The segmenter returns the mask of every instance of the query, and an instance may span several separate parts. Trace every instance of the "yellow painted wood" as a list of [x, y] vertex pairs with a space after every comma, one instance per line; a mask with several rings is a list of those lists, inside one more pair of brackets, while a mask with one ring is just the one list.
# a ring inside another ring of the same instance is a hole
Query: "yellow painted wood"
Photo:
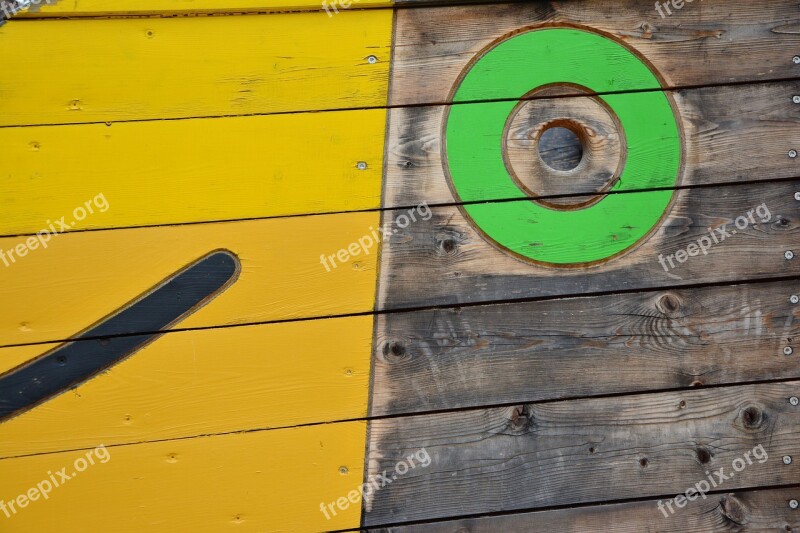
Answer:
[[[38, 17], [50, 15], [72, 16], [112, 14], [185, 13], [258, 12], [282, 10], [322, 10], [322, 0], [238, 0], [226, 2], [218, 0], [62, 0], [51, 5], [42, 3], [41, 8], [31, 13], [25, 12], [20, 17]], [[391, 6], [393, 2], [386, 0], [360, 0], [352, 3], [352, 7], [360, 7]]]
[[[55, 341], [72, 337], [108, 316], [199, 258], [216, 249], [227, 249], [238, 255], [243, 269], [237, 281], [212, 301], [178, 324], [178, 328], [206, 327], [372, 311], [374, 306], [377, 246], [328, 272], [319, 261], [322, 254], [330, 255], [355, 243], [379, 225], [379, 212], [366, 212], [233, 222], [68, 233], [53, 237], [47, 248], [28, 249], [25, 256], [6, 266], [0, 261], [0, 345]], [[0, 248], [5, 254], [28, 241], [24, 237], [0, 238]]]
[[[371, 316], [167, 333], [129, 358], [71, 392], [67, 392], [0, 424], [0, 458], [90, 447], [100, 442], [111, 445], [359, 418], [366, 417], [373, 321]], [[38, 355], [54, 346], [44, 345], [0, 349], [0, 372], [8, 361]]]
[[[9, 128], [0, 129], [0, 150], [3, 162], [1, 186], [0, 235], [32, 234], [46, 227], [45, 221], [71, 215], [74, 209], [101, 193], [109, 200], [110, 210], [86, 218], [77, 229], [133, 226], [370, 209], [379, 208], [386, 110], [371, 110], [166, 121]], [[357, 170], [359, 161], [367, 162], [366, 170]]]
[[[7, 533], [23, 533], [53, 531], [81, 533], [93, 530], [136, 533], [147, 532], [221, 532], [319, 531], [359, 527], [360, 505], [351, 504], [328, 521], [320, 510], [320, 502], [334, 502], [362, 484], [366, 426], [362, 421], [107, 448], [98, 455], [108, 458], [104, 464], [95, 457], [95, 464], [50, 492], [48, 500], [37, 499], [8, 519], [0, 512], [0, 528]], [[73, 463], [87, 452], [65, 452], [0, 461], [0, 499], [8, 501], [26, 492], [48, 477], [48, 471], [56, 472], [65, 467], [68, 475], [75, 471]], [[345, 474], [340, 473], [341, 466], [347, 469]]]
[[[50, 124], [230, 115], [379, 106], [386, 106], [392, 29], [392, 10], [346, 10], [330, 18], [325, 12], [270, 15], [166, 18], [75, 19], [34, 22], [13, 20], [0, 27], [0, 62], [6, 75], [0, 77], [0, 125]], [[269, 154], [271, 139], [264, 138], [262, 156]], [[373, 54], [379, 60], [371, 65], [366, 58]]]

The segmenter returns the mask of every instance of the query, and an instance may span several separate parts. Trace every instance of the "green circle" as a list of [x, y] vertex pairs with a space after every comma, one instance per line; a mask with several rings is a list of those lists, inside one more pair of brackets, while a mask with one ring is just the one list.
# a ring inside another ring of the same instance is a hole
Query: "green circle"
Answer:
[[[493, 47], [468, 69], [453, 98], [453, 103], [523, 97], [535, 88], [558, 83], [583, 86], [598, 94], [618, 117], [627, 140], [628, 151], [625, 166], [611, 192], [659, 188], [672, 188], [676, 185], [681, 165], [681, 145], [678, 125], [668, 98], [661, 90], [607, 94], [644, 89], [661, 89], [660, 81], [642, 60], [626, 48], [609, 38], [587, 31], [570, 28], [549, 28], [517, 34]], [[537, 262], [563, 266], [601, 261], [623, 252], [647, 236], [661, 218], [671, 201], [673, 189], [625, 194], [611, 194], [589, 207], [573, 210], [556, 210], [528, 201], [499, 202], [467, 205], [463, 207], [476, 226], [488, 237], [503, 248]], [[528, 198], [511, 177], [504, 163], [502, 148], [506, 121], [517, 101], [498, 101], [451, 106], [446, 123], [445, 156], [454, 190], [462, 202], [481, 202], [493, 199]]]

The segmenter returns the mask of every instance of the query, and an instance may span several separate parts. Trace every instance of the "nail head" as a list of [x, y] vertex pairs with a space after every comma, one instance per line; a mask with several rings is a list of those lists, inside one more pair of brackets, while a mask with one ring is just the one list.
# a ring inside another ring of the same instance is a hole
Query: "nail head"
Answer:
[[796, 104], [800, 104], [800, 96], [796, 95], [794, 97], [793, 95], [792, 101]]
[[796, 55], [793, 58], [793, 63], [796, 64], [800, 64], [800, 56]]
[[792, 406], [796, 406], [800, 405], [800, 398], [796, 397], [797, 396], [793, 396], [789, 398], [789, 402]]
[[786, 251], [784, 255], [787, 260], [790, 260], [794, 258], [794, 255], [792, 251]]
[[362, 171], [367, 169], [368, 166], [366, 162], [362, 161], [361, 161], [357, 163], [357, 168]]
[[797, 502], [799, 501], [795, 499], [791, 499], [789, 502], [789, 507], [792, 509], [798, 509], [799, 506], [800, 508], [800, 502]]
[[787, 455], [783, 457], [783, 463], [786, 465], [790, 465], [792, 462], [792, 457]]
[[[369, 64], [375, 64], [378, 62], [378, 58], [373, 55], [367, 56], [367, 60]], [[797, 102], [794, 103], [800, 103], [800, 96], [795, 96], [796, 99], [797, 97]]]
[[792, 149], [788, 152], [788, 156], [791, 158], [796, 158], [798, 154], [796, 150]]
[[789, 299], [790, 303], [795, 304], [799, 303], [800, 301], [800, 296], [796, 295], [791, 295]]

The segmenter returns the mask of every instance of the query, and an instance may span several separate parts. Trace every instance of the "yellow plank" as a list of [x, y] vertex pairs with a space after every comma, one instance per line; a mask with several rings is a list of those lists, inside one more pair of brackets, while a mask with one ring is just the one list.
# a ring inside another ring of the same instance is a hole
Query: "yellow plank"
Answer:
[[350, 504], [327, 521], [319, 505], [345, 497], [362, 483], [366, 428], [363, 421], [323, 425], [108, 448], [92, 452], [93, 466], [86, 459], [87, 452], [68, 452], [13, 459], [0, 460], [0, 498], [7, 502], [35, 488], [52, 473], [57, 481], [61, 479], [56, 473], [64, 467], [66, 475], [77, 474], [50, 491], [46, 502], [40, 495], [7, 518], [0, 510], [0, 527], [5, 533], [113, 531], [121, 533], [162, 532], [254, 532], [291, 531], [304, 532], [359, 527], [360, 509], [359, 504]]
[[[90, 447], [102, 442], [106, 445], [131, 443], [236, 431], [280, 427], [366, 417], [372, 330], [372, 316], [168, 333], [121, 363], [76, 389], [51, 399], [27, 412], [0, 424], [0, 458]], [[38, 355], [53, 346], [7, 348], [0, 350], [0, 374], [8, 361]]]
[[[9, 128], [0, 129], [0, 150], [3, 162], [1, 186], [0, 235], [34, 233], [46, 227], [45, 221], [72, 215], [73, 210], [101, 193], [109, 200], [109, 211], [88, 217], [75, 227], [86, 229], [264, 217], [270, 216], [369, 209], [379, 208], [386, 110], [371, 110], [168, 121]], [[359, 161], [368, 164], [365, 170], [358, 169]]]
[[[31, 13], [26, 12], [20, 15], [26, 17], [37, 17], [51, 15], [68, 16], [115, 14], [172, 13], [260, 12], [278, 10], [319, 10], [323, 8], [323, 0], [234, 0], [226, 2], [218, 0], [77, 0], [62, 0], [49, 5], [42, 0], [41, 8]], [[391, 6], [393, 2], [385, 0], [353, 0], [350, 6], [358, 7]], [[328, 5], [333, 3], [329, 0]]]
[[[208, 304], [178, 324], [180, 328], [205, 327], [364, 312], [373, 310], [376, 279], [376, 246], [356, 250], [358, 242], [379, 226], [379, 212], [366, 212], [219, 223], [68, 233], [52, 237], [47, 248], [25, 246], [30, 238], [10, 237], [0, 239], [0, 277], [0, 345], [55, 341], [70, 338], [98, 322], [213, 250], [226, 249], [238, 255], [242, 267], [238, 280]], [[339, 267], [326, 269], [319, 258], [352, 246], [359, 254]], [[15, 262], [3, 265], [13, 248]], [[17, 247], [26, 252], [18, 258]], [[113, 210], [113, 199], [107, 199]]]
[[[75, 19], [34, 22], [12, 20], [0, 28], [0, 60], [5, 74], [0, 78], [0, 125], [50, 124], [227, 115], [380, 106], [386, 105], [391, 42], [392, 10], [346, 10], [330, 18], [325, 12], [266, 15], [169, 18]], [[261, 156], [268, 157], [271, 139], [265, 139]], [[367, 60], [372, 54], [379, 60], [373, 64]]]

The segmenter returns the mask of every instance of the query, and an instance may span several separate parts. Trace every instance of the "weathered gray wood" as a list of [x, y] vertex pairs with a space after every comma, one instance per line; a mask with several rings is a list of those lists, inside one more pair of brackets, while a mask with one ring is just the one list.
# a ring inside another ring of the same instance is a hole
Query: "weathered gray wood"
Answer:
[[[457, 207], [435, 207], [428, 221], [419, 220], [394, 234], [383, 244], [378, 309], [389, 310], [434, 305], [454, 305], [538, 297], [552, 297], [624, 290], [736, 281], [794, 275], [800, 271], [800, 255], [789, 261], [784, 256], [786, 250], [800, 251], [800, 219], [794, 193], [800, 190], [800, 180], [779, 183], [735, 185], [679, 190], [668, 213], [650, 237], [626, 254], [591, 268], [553, 268], [534, 265], [502, 251], [475, 230]], [[710, 231], [725, 224], [730, 236], [708, 249], [708, 254], [688, 258], [682, 265], [673, 259], [674, 268], [663, 268], [659, 255], [668, 256], [686, 248]], [[751, 225], [734, 235], [733, 221], [763, 203], [771, 214], [771, 222]], [[383, 223], [391, 225], [395, 211], [385, 211]]]
[[[791, 2], [732, 2], [724, 0], [706, 0], [689, 3], [662, 19], [652, 2], [624, 0], [591, 2], [557, 1], [397, 10], [390, 104], [446, 103], [460, 74], [475, 56], [503, 36], [525, 28], [556, 24], [579, 25], [605, 33], [637, 51], [661, 74], [667, 87], [678, 87], [797, 77], [800, 67], [792, 63], [792, 56], [800, 47], [800, 14]], [[520, 98], [521, 94], [507, 94], [507, 98]]]
[[[423, 448], [431, 458], [430, 464], [398, 475], [365, 503], [365, 526], [376, 526], [494, 512], [639, 498], [670, 498], [707, 479], [705, 472], [722, 470], [731, 479], [717, 482], [719, 491], [797, 483], [800, 478], [800, 460], [786, 466], [781, 457], [791, 455], [800, 459], [800, 408], [787, 400], [800, 392], [800, 381], [776, 384], [743, 386], [600, 399], [580, 400], [385, 419], [371, 422], [367, 462], [369, 475], [374, 476], [386, 471], [391, 480], [396, 464]], [[736, 473], [732, 462], [749, 452], [752, 463]], [[653, 521], [663, 516], [655, 505], [649, 511]]]
[[800, 378], [800, 358], [782, 353], [787, 345], [800, 350], [800, 305], [791, 304], [788, 297], [799, 289], [795, 281], [623, 294], [535, 302], [377, 315], [371, 414], [377, 416], [543, 400], [778, 379]]
[[745, 491], [709, 496], [706, 500], [699, 499], [668, 518], [653, 514], [653, 509], [657, 507], [658, 500], [621, 504], [617, 504], [469, 519], [376, 529], [369, 529], [373, 533], [496, 533], [500, 531], [507, 533], [553, 532], [564, 533], [584, 533], [592, 531], [600, 531], [608, 533], [638, 533], [647, 532], [670, 533], [722, 533], [791, 532], [800, 529], [800, 512], [789, 507], [788, 502], [800, 496], [800, 489], [787, 489]]
[[[800, 106], [792, 103], [792, 95], [800, 93], [800, 85], [796, 82], [777, 83], [681, 90], [672, 92], [683, 131], [685, 160], [684, 171], [681, 181], [684, 185], [727, 183], [794, 177], [800, 175], [800, 159], [788, 158], [788, 150], [800, 147]], [[384, 207], [414, 205], [425, 199], [428, 203], [450, 203], [456, 201], [449, 187], [442, 160], [442, 126], [447, 106], [390, 108], [384, 193]], [[544, 98], [529, 104], [529, 121], [538, 116], [545, 120], [553, 116], [554, 109], [573, 110], [580, 117], [594, 100], [590, 97], [576, 96], [562, 99]], [[562, 187], [538, 187], [533, 196], [590, 193], [600, 190], [597, 181], [580, 168], [578, 179], [565, 180]], [[518, 129], [511, 132], [512, 142], [508, 144], [510, 157], [519, 158], [524, 145], [518, 138], [526, 135]], [[596, 153], [614, 149], [614, 132], [609, 131], [599, 137]], [[486, 200], [503, 198], [487, 185]], [[530, 143], [531, 158], [536, 158], [534, 143]]]

